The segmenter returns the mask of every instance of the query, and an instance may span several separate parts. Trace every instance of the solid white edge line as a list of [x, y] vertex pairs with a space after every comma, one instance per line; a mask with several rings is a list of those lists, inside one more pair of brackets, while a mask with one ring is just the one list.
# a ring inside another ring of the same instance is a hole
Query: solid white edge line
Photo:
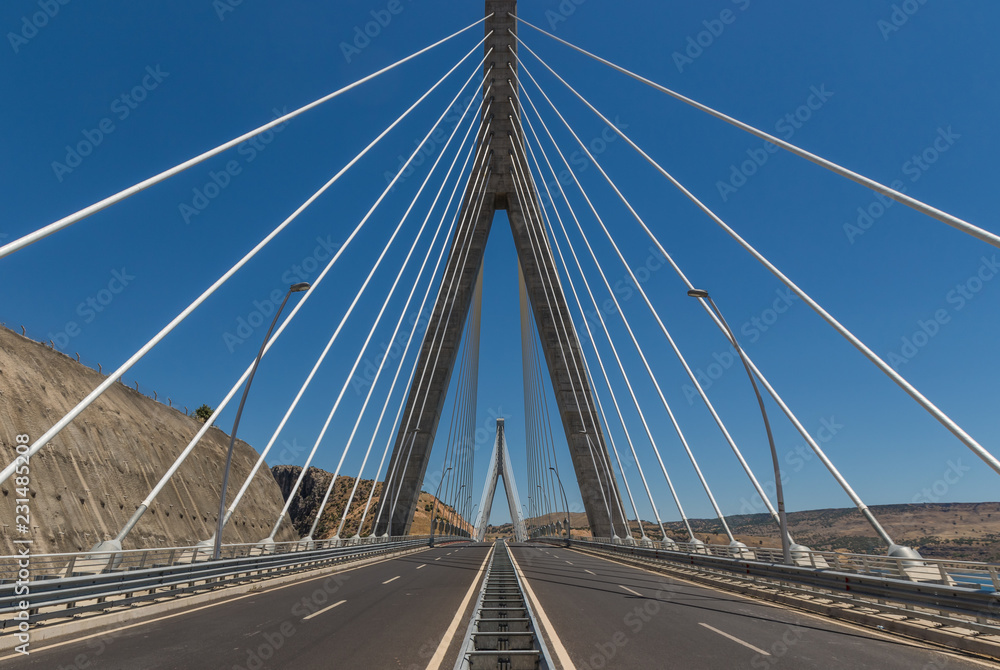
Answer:
[[346, 600], [342, 600], [338, 602], [331, 605], [312, 614], [303, 617], [303, 621], [311, 619], [336, 607], [347, 602]]
[[750, 649], [764, 656], [770, 656], [770, 653], [755, 646], [736, 637], [718, 629], [706, 623], [702, 622], [698, 624], [716, 633]]
[[397, 576], [382, 582], [382, 586], [390, 583], [400, 578], [402, 576], [397, 575]]
[[478, 572], [444, 635], [425, 669], [428, 670], [439, 670], [449, 647], [463, 619], [464, 613], [476, 589], [493, 553], [493, 547], [491, 547], [483, 561]]
[[[510, 557], [524, 587], [525, 594], [544, 631], [548, 636], [552, 651], [556, 656], [563, 670], [576, 670], [576, 666], [570, 658], [567, 651], [556, 633], [554, 628], [531, 587], [519, 564], [511, 551]], [[543, 630], [537, 632], [543, 635]]]
[[644, 596], [640, 593], [634, 590], [622, 585], [618, 585], [619, 587], [620, 588], [636, 596], [642, 597]]

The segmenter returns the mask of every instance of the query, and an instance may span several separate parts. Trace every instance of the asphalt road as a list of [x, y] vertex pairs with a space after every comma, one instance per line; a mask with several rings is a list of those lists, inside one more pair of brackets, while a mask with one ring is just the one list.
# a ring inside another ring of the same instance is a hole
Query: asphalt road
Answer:
[[515, 545], [512, 551], [564, 648], [578, 670], [596, 670], [600, 668], [771, 669], [969, 670], [995, 666], [974, 661], [772, 605], [689, 584], [563, 548]]
[[63, 644], [39, 643], [28, 657], [0, 660], [3, 670], [39, 668], [50, 670], [255, 670], [292, 668], [299, 670], [337, 668], [424, 669], [477, 575], [490, 546], [448, 545], [423, 552], [370, 565], [327, 578], [320, 578], [234, 598], [185, 613]]

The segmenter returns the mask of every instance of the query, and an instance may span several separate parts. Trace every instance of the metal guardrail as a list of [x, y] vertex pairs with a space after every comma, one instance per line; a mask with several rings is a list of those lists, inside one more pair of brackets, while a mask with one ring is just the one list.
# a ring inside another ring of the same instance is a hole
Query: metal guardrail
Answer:
[[[828, 570], [880, 577], [889, 577], [916, 582], [937, 583], [1000, 592], [1000, 565], [960, 560], [923, 558], [916, 560], [910, 558], [826, 551], [805, 550], [793, 550], [791, 554], [794, 564], [799, 567]], [[662, 542], [652, 542], [651, 548], [665, 551], [749, 560], [773, 564], [783, 564], [782, 550], [774, 548], [756, 548], [688, 543], [666, 544]], [[611, 545], [619, 545], [602, 537], [579, 541]]]
[[[332, 564], [403, 551], [427, 545], [429, 537], [408, 536], [399, 538], [280, 543], [268, 546], [254, 545], [227, 545], [220, 560], [210, 562], [211, 548], [197, 546], [115, 552], [96, 557], [92, 554], [56, 554], [31, 556], [30, 568], [31, 578], [27, 580], [7, 579], [0, 583], [0, 634], [19, 629], [13, 614], [28, 611], [32, 623], [164, 598], [194, 591], [210, 590], [243, 582], [282, 575]], [[0, 564], [7, 571], [12, 560], [16, 563], [17, 557], [1, 557]], [[466, 540], [458, 537], [437, 537], [438, 542]], [[38, 572], [38, 563], [45, 566], [45, 572]]]
[[[997, 566], [980, 563], [927, 559], [918, 560], [828, 552], [796, 552], [795, 565], [782, 565], [780, 550], [730, 550], [729, 546], [687, 545], [645, 547], [602, 539], [572, 539], [571, 546], [627, 557], [644, 562], [693, 569], [720, 577], [739, 580], [811, 598], [819, 597], [866, 607], [878, 611], [925, 619], [947, 626], [957, 626], [984, 634], [1000, 636], [1000, 594], [995, 586]], [[537, 540], [565, 544], [566, 538], [546, 537]]]

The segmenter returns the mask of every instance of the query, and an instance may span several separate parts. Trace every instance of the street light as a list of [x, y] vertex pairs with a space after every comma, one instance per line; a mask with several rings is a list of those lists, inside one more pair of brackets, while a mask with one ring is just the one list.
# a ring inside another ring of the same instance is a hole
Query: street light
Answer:
[[783, 558], [784, 563], [790, 565], [791, 561], [790, 546], [779, 462], [770, 425], [765, 406], [749, 364], [730, 327], [712, 298], [706, 290], [700, 289], [691, 289], [687, 293], [690, 297], [707, 300], [712, 309], [721, 322], [727, 332], [727, 336], [734, 347], [748, 375], [759, 405], [768, 439], [773, 463]]
[[291, 294], [306, 291], [310, 288], [310, 283], [302, 282], [291, 285], [273, 319], [251, 369], [251, 371], [246, 383], [236, 415], [231, 433], [226, 462], [223, 476], [217, 527], [214, 541], [213, 560], [220, 559], [222, 535], [224, 523], [226, 495], [228, 480], [237, 432], [245, 402], [257, 368], [276, 323]]
[[429, 546], [434, 547], [435, 522], [436, 508], [441, 487], [447, 474], [452, 468], [450, 465], [443, 473], [434, 496], [434, 502], [432, 506], [432, 513], [430, 523], [430, 535]]
[[555, 467], [550, 466], [550, 469], [555, 473], [563, 499], [566, 512], [566, 521], [567, 543], [568, 547], [571, 536], [569, 511], [567, 498], [558, 471]]

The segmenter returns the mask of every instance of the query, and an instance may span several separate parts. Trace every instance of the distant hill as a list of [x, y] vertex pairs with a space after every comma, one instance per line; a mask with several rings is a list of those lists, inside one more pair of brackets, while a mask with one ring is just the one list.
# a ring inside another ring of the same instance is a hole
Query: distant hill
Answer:
[[[984, 502], [980, 503], [935, 503], [880, 505], [871, 507], [872, 512], [897, 543], [915, 547], [927, 558], [947, 558], [993, 562], [1000, 562], [1000, 502]], [[885, 546], [875, 535], [873, 530], [855, 507], [792, 512], [788, 514], [789, 530], [795, 541], [818, 550], [876, 553], [885, 552]], [[735, 537], [749, 546], [780, 547], [778, 528], [768, 514], [728, 515], [726, 519]], [[697, 538], [709, 543], [724, 544], [728, 542], [718, 519], [689, 519], [692, 529]], [[585, 513], [571, 513], [571, 524], [574, 536], [589, 536]], [[686, 531], [681, 521], [664, 522], [666, 533], [678, 541], [687, 541]], [[488, 526], [487, 538], [513, 534], [510, 523], [497, 526]], [[656, 522], [644, 520], [643, 526], [647, 535], [655, 540], [662, 536]], [[546, 523], [546, 517], [528, 519], [531, 525]], [[630, 523], [634, 534], [638, 535], [638, 527], [634, 521]], [[558, 520], [561, 516], [553, 513], [552, 520]]]

